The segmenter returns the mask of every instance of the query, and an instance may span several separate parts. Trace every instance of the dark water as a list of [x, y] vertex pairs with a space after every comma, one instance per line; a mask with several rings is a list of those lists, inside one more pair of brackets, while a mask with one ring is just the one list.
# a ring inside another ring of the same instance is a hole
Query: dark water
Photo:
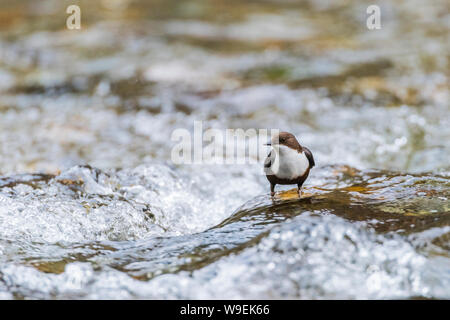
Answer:
[[[448, 1], [381, 1], [382, 29], [370, 31], [365, 26], [367, 1], [331, 1], [78, 1], [82, 11], [82, 30], [65, 29], [67, 1], [39, 1], [0, 1], [0, 298], [289, 298], [312, 299], [335, 298], [450, 298], [450, 191], [449, 45], [450, 13]], [[202, 120], [204, 128], [277, 128], [292, 132], [313, 151], [317, 164], [306, 183], [302, 200], [285, 186], [273, 201], [259, 165], [174, 165], [171, 161], [171, 133], [178, 128], [193, 130], [194, 122]]]

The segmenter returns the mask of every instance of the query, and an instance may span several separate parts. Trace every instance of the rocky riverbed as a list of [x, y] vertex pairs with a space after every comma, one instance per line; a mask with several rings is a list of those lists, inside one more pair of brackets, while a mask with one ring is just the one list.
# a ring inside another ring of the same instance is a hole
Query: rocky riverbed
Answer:
[[[450, 117], [450, 66], [450, 21], [448, 1], [379, 1], [382, 12], [382, 29], [370, 31], [365, 24], [367, 3], [359, 1], [149, 1], [79, 1], [82, 12], [82, 29], [66, 30], [66, 2], [47, 0], [38, 3], [21, 0], [13, 2], [0, 1], [0, 299], [109, 298], [275, 298], [315, 299], [334, 298], [371, 299], [450, 298]], [[175, 165], [171, 160], [171, 133], [180, 127], [192, 131], [195, 121], [202, 121], [204, 128], [277, 128], [294, 133], [314, 154], [317, 163], [305, 185], [303, 199], [298, 199], [291, 187], [280, 188], [275, 200], [270, 198], [269, 186], [258, 165]]]

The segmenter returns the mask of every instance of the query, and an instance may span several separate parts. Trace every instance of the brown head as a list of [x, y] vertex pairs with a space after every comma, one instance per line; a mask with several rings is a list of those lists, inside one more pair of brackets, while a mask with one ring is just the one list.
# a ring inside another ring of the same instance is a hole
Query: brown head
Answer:
[[290, 133], [286, 132], [281, 132], [278, 134], [273, 136], [269, 145], [275, 146], [279, 145], [283, 145], [288, 147], [299, 151], [299, 152], [303, 151], [301, 146], [294, 135]]

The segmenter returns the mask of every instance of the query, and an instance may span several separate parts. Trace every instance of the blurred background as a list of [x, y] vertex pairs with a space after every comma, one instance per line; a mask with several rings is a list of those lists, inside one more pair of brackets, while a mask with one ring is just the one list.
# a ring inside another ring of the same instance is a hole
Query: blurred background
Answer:
[[[368, 30], [366, 9], [372, 1], [199, 1], [137, 1], [127, 0], [95, 1], [1, 1], [0, 37], [0, 139], [1, 153], [0, 172], [53, 172], [83, 162], [102, 168], [137, 165], [148, 158], [168, 159], [172, 145], [167, 143], [174, 128], [192, 128], [194, 120], [205, 120], [205, 128], [277, 128], [295, 133], [304, 144], [313, 148], [321, 163], [343, 163], [363, 168], [367, 167], [416, 171], [448, 170], [449, 146], [449, 5], [448, 1], [377, 1], [382, 14], [380, 30]], [[81, 7], [81, 30], [66, 29], [66, 7], [75, 3]]]
[[[446, 0], [423, 1], [279, 0], [104, 0], [100, 1], [24, 0], [0, 0], [0, 265], [0, 298], [450, 298], [449, 240], [450, 76], [450, 3]], [[175, 166], [170, 162], [172, 131], [178, 128], [193, 130], [194, 122], [202, 120], [204, 128], [276, 128], [294, 133], [314, 154], [317, 166], [305, 186], [314, 201], [273, 203], [268, 199], [269, 185], [256, 166]], [[68, 30], [66, 8], [74, 3], [81, 8], [81, 30]], [[381, 30], [369, 30], [366, 25], [368, 5], [378, 5], [381, 10]]]

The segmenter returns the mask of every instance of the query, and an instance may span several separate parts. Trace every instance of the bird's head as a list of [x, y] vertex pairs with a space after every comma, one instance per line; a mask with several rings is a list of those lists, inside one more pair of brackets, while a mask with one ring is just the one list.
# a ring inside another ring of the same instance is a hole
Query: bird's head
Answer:
[[280, 132], [279, 134], [275, 134], [271, 139], [271, 142], [265, 144], [273, 147], [286, 146], [293, 149], [300, 150], [301, 148], [300, 144], [299, 143], [294, 135], [288, 132]]

